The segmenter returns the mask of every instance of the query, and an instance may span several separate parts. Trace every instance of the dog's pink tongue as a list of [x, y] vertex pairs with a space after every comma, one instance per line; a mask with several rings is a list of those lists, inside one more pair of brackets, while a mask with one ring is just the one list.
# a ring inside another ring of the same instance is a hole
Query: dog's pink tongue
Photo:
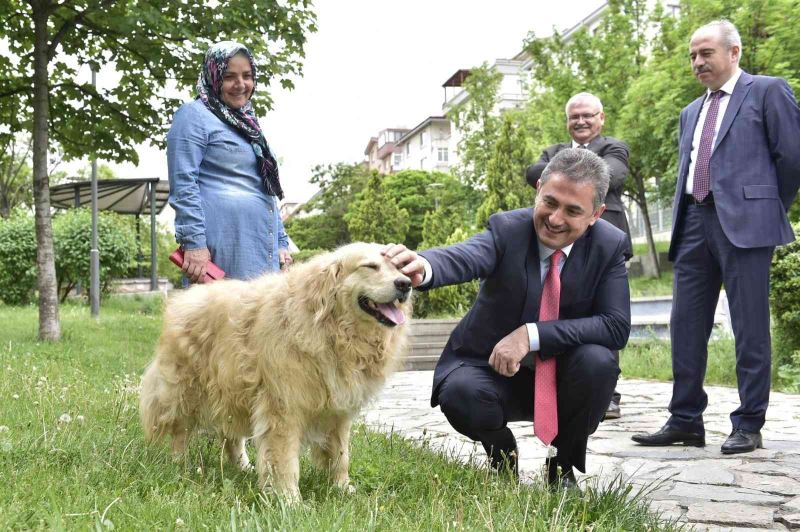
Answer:
[[405, 316], [403, 312], [392, 304], [378, 304], [377, 307], [380, 312], [387, 318], [394, 323], [398, 325], [405, 323]]

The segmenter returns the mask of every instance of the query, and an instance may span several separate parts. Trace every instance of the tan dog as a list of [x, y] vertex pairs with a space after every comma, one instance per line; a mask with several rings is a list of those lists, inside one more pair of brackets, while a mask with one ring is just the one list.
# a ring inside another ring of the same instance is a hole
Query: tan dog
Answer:
[[276, 492], [292, 501], [299, 500], [299, 457], [304, 444], [310, 444], [314, 463], [330, 472], [334, 484], [345, 490], [352, 490], [349, 480], [349, 440], [352, 420], [367, 401], [373, 397], [399, 363], [406, 346], [407, 320], [411, 315], [410, 280], [381, 255], [379, 244], [355, 243], [303, 262], [284, 274], [268, 274], [249, 282], [228, 280], [195, 287], [169, 300], [155, 358], [144, 373], [139, 410], [147, 439], [171, 435], [173, 452], [179, 454], [185, 449], [188, 437], [195, 428], [213, 428], [221, 435], [228, 458], [244, 470], [251, 467], [245, 448], [245, 440], [252, 437], [257, 451], [256, 466], [262, 486], [272, 485]]

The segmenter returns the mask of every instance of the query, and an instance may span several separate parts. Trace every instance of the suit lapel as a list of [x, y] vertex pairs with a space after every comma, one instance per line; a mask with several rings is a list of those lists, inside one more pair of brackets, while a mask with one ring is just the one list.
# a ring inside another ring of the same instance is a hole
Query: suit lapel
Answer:
[[525, 272], [527, 283], [527, 288], [520, 323], [529, 323], [538, 321], [539, 308], [540, 304], [542, 288], [540, 262], [538, 243], [538, 239], [533, 228], [533, 222], [531, 221], [531, 228], [528, 248], [525, 263]]
[[574, 244], [568, 256], [560, 275], [561, 280], [560, 307], [573, 303], [578, 299], [578, 295], [579, 289], [582, 283], [582, 278], [586, 271], [587, 249], [592, 228], [590, 227]]
[[714, 149], [716, 149], [729, 130], [736, 115], [749, 91], [753, 76], [743, 71], [732, 92], [715, 142]]

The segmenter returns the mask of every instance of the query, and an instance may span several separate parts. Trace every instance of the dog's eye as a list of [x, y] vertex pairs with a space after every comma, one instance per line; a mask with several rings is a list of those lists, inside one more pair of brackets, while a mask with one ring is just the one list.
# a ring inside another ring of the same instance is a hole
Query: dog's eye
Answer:
[[368, 264], [363, 264], [360, 266], [367, 268], [374, 269], [372, 270], [377, 270], [379, 269], [379, 265], [375, 263], [366, 263]]

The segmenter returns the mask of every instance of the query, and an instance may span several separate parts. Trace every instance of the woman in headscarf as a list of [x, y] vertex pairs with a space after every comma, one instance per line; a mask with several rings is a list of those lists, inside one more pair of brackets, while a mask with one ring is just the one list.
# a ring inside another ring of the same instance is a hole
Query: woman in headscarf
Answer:
[[251, 53], [245, 46], [230, 40], [214, 44], [206, 53], [197, 84], [198, 98], [181, 106], [175, 115], [167, 139], [168, 170], [170, 186], [169, 202], [176, 214], [175, 227], [176, 239], [184, 251], [184, 271], [189, 281], [198, 282], [203, 278], [209, 259], [224, 270], [227, 278], [248, 279], [269, 271], [276, 271], [292, 260], [288, 252], [288, 238], [280, 217], [278, 200], [283, 198], [276, 159], [269, 146], [254, 113], [251, 101], [255, 88], [257, 69]]

